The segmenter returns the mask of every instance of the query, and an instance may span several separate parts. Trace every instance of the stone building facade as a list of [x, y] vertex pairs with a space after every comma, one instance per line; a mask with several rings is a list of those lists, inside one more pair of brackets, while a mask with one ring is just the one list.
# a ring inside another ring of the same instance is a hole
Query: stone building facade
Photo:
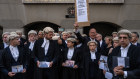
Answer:
[[[41, 29], [47, 26], [55, 27], [56, 32], [58, 27], [62, 27], [66, 29], [64, 30], [72, 30], [73, 28], [73, 24], [75, 21], [75, 19], [73, 18], [67, 18], [66, 15], [68, 15], [68, 11], [67, 11], [69, 7], [74, 7], [74, 0], [0, 0], [0, 33], [8, 31], [22, 30], [25, 34], [31, 29]], [[140, 32], [140, 0], [90, 0], [89, 3], [89, 14], [91, 26], [97, 28], [97, 31], [103, 33], [101, 34], [109, 33], [109, 35], [112, 31], [116, 31], [122, 28], [124, 28], [134, 31]], [[81, 29], [82, 32], [86, 33], [88, 28], [83, 28], [85, 29]]]

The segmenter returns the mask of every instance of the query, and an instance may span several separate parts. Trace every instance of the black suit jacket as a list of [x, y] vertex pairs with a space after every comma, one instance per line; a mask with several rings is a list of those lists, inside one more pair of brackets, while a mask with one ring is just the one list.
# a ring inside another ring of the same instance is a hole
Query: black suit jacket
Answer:
[[[2, 62], [2, 54], [3, 50], [0, 50], [0, 62]], [[1, 71], [0, 72], [0, 79], [3, 79], [2, 76], [3, 78], [3, 75]], [[0, 67], [1, 69], [1, 64]]]
[[22, 38], [20, 38], [20, 45], [18, 46], [24, 47], [24, 42], [25, 44], [26, 40]]
[[[131, 79], [140, 78], [140, 49], [134, 45], [131, 45], [129, 48], [127, 55], [127, 57], [129, 57], [130, 68], [124, 69], [122, 70], [127, 71], [127, 73], [128, 77], [126, 78]], [[108, 60], [108, 65], [112, 73], [113, 73], [113, 66], [112, 61], [113, 63], [112, 58], [114, 56], [119, 56], [120, 58], [121, 54], [120, 49], [121, 47], [120, 46], [115, 48], [114, 48], [111, 54], [109, 55]]]
[[76, 52], [79, 52], [80, 58], [79, 68], [83, 68], [84, 62], [84, 58], [86, 53], [85, 53], [83, 49], [84, 47], [83, 42], [82, 45], [80, 47], [76, 47], [74, 48], [78, 51]]
[[[85, 79], [89, 79], [89, 70], [90, 70], [89, 66], [91, 59], [91, 55], [89, 50], [85, 55], [84, 60], [84, 67], [85, 73], [84, 71], [85, 77]], [[96, 59], [92, 62], [96, 63], [94, 65], [94, 72], [96, 73], [92, 74], [96, 76], [98, 75], [99, 67], [98, 62], [100, 58], [100, 53], [96, 52], [95, 55], [96, 55]], [[96, 77], [97, 79], [99, 78], [97, 77]]]
[[99, 47], [101, 47], [101, 51], [105, 50], [107, 47], [107, 45], [103, 39], [102, 45]]
[[[28, 65], [31, 64], [31, 62], [33, 61], [33, 57], [32, 54], [33, 52], [30, 48], [29, 50], [30, 42], [26, 42], [28, 43], [24, 45], [24, 48], [27, 58]], [[33, 64], [34, 63], [32, 63], [32, 64]]]
[[49, 46], [47, 54], [45, 56], [45, 49], [41, 47], [44, 41], [44, 39], [40, 39], [36, 41], [34, 45], [32, 56], [34, 58], [35, 64], [38, 60], [41, 61], [45, 61], [49, 62], [53, 61], [53, 63], [56, 63], [58, 58], [59, 49], [58, 48], [58, 44], [55, 44], [57, 43], [52, 40], [49, 40], [50, 43]]
[[23, 48], [18, 47], [19, 55], [18, 59], [16, 62], [14, 59], [9, 48], [10, 47], [8, 47], [4, 49], [2, 55], [2, 59], [0, 63], [0, 69], [2, 72], [3, 73], [8, 76], [8, 72], [12, 71], [11, 70], [11, 67], [14, 66], [19, 65], [23, 65], [24, 68], [27, 68], [26, 55]]
[[4, 42], [0, 43], [0, 50], [3, 50], [4, 48], [4, 43], [2, 43]]
[[62, 40], [62, 44], [63, 48], [67, 48], [67, 45], [64, 39], [60, 39]]
[[140, 43], [137, 43], [137, 46], [140, 47]]

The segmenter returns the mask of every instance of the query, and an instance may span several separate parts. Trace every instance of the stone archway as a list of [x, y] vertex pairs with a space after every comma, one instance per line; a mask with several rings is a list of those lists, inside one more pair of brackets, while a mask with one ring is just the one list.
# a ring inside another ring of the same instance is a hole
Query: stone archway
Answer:
[[48, 26], [53, 28], [55, 32], [58, 32], [58, 29], [60, 26], [53, 23], [43, 21], [39, 21], [37, 22], [33, 22], [24, 26], [23, 29], [24, 27], [24, 32], [27, 37], [29, 31], [32, 30], [36, 30], [37, 31], [42, 30], [46, 27]]
[[91, 23], [90, 27], [85, 27], [84, 28], [83, 33], [88, 35], [89, 31], [90, 28], [94, 28], [98, 31], [97, 32], [103, 35], [103, 37], [107, 36], [111, 36], [112, 32], [117, 31], [122, 28], [122, 27], [116, 24], [108, 22], [98, 22], [94, 23]]

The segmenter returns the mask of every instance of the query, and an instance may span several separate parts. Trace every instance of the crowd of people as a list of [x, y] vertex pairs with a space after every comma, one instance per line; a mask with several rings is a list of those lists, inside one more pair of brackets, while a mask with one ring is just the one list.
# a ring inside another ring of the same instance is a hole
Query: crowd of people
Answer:
[[54, 30], [50, 27], [48, 26], [43, 29], [43, 31], [39, 31], [38, 33], [34, 30], [30, 30], [28, 33], [27, 39], [23, 36], [21, 31], [11, 32], [6, 32], [2, 34], [2, 37], [3, 41], [0, 45], [0, 79], [140, 79], [140, 44], [138, 43], [139, 35], [137, 32], [131, 32], [127, 29], [123, 29], [117, 32], [113, 32], [111, 36], [106, 36], [104, 39], [102, 35], [103, 34], [97, 33], [95, 28], [91, 28], [89, 31], [89, 35], [81, 34], [79, 30], [79, 27], [77, 23], [75, 23], [73, 32], [71, 31], [67, 32], [65, 31], [61, 33], [54, 33]]

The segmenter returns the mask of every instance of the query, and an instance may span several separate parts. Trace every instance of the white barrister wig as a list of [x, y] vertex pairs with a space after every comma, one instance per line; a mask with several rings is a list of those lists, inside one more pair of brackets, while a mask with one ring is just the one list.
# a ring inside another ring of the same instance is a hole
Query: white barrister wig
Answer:
[[57, 40], [61, 37], [59, 36], [54, 36], [53, 35], [52, 40]]
[[87, 35], [86, 34], [82, 34], [82, 37], [86, 37]]
[[2, 37], [5, 35], [10, 35], [10, 33], [8, 32], [4, 32], [2, 35]]
[[30, 30], [28, 33], [28, 35], [32, 34], [36, 34], [38, 33], [34, 30]]
[[8, 39], [9, 41], [19, 37], [19, 35], [17, 34], [11, 33], [13, 34], [8, 35]]
[[118, 34], [118, 38], [120, 34], [127, 34], [129, 38], [131, 38], [131, 34], [132, 34], [129, 30], [125, 29], [123, 29], [119, 31]]
[[95, 41], [89, 41], [87, 44], [88, 47], [90, 44], [90, 43], [94, 43], [97, 47], [98, 43]]
[[74, 38], [68, 38], [67, 41], [76, 42], [76, 39]]
[[22, 33], [22, 31], [18, 30], [17, 29], [16, 33]]
[[74, 33], [71, 31], [70, 31], [66, 31], [70, 34]]
[[117, 32], [112, 32], [112, 34], [117, 34]]
[[10, 32], [10, 36], [12, 34], [18, 34], [15, 32]]
[[44, 33], [54, 32], [54, 30], [50, 27], [45, 27], [43, 30]]
[[41, 30], [37, 33], [41, 33], [40, 32], [43, 34], [45, 33]]
[[59, 36], [59, 33], [54, 33], [55, 36]]
[[68, 34], [68, 32], [64, 31], [63, 33], [62, 31], [62, 36], [64, 34]]
[[119, 39], [120, 38], [116, 37], [112, 40], [115, 41], [119, 41]]
[[24, 35], [22, 35], [22, 38], [26, 39], [26, 36]]

